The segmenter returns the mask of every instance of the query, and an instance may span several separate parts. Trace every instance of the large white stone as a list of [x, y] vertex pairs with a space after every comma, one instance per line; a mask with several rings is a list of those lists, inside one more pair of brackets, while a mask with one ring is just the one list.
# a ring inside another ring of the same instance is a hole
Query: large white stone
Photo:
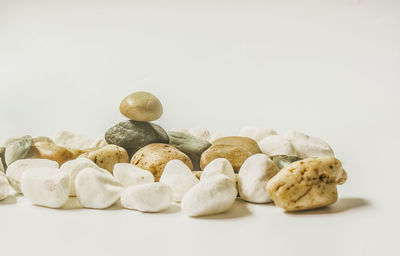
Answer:
[[255, 154], [246, 159], [239, 171], [238, 176], [238, 184], [239, 194], [242, 199], [246, 201], [257, 203], [267, 203], [272, 201], [272, 200], [266, 189], [267, 182], [276, 174], [279, 172], [279, 168], [275, 164], [267, 155], [263, 154]]
[[162, 211], [168, 208], [172, 201], [172, 190], [166, 185], [162, 183], [151, 183], [133, 186], [127, 188], [122, 192], [121, 199], [121, 203], [125, 208], [130, 209], [136, 210], [144, 212], [157, 212]]
[[173, 201], [180, 202], [187, 191], [197, 184], [199, 181], [195, 175], [192, 172], [188, 166], [179, 160], [172, 160], [167, 163], [164, 169], [160, 179], [160, 183], [166, 184], [172, 189], [173, 193]]
[[290, 141], [287, 139], [279, 135], [272, 135], [263, 139], [259, 142], [259, 146], [262, 152], [270, 157], [279, 155], [292, 156], [297, 156], [296, 152], [293, 147]]
[[190, 130], [189, 133], [194, 136], [207, 141], [210, 141], [211, 137], [210, 131], [204, 128], [194, 128]]
[[47, 207], [54, 208], [59, 208], [63, 206], [68, 199], [70, 188], [70, 176], [65, 173], [60, 172], [58, 168], [50, 168], [31, 168], [25, 171], [22, 176], [21, 181], [21, 188], [22, 192], [27, 199], [34, 204]]
[[218, 174], [222, 174], [235, 181], [235, 177], [234, 170], [231, 164], [227, 159], [223, 158], [217, 158], [210, 162], [204, 169], [201, 174], [200, 179], [201, 181]]
[[20, 183], [22, 175], [27, 169], [34, 168], [47, 168], [45, 167], [54, 168], [58, 168], [59, 164], [55, 161], [44, 159], [22, 159], [14, 162], [10, 165], [8, 167], [6, 171], [6, 175], [9, 180], [10, 184], [14, 189], [17, 192], [21, 193]]
[[296, 152], [297, 156], [303, 159], [313, 157], [334, 156], [334, 153], [331, 147], [326, 142], [321, 139], [316, 137], [312, 137], [300, 132], [292, 130], [287, 132], [284, 136], [286, 138], [290, 141], [293, 147]]
[[240, 130], [239, 135], [242, 136], [251, 138], [257, 142], [259, 142], [263, 139], [269, 136], [273, 135], [277, 135], [277, 133], [275, 130], [259, 127], [247, 126], [245, 126]]
[[182, 200], [181, 205], [182, 210], [186, 215], [194, 217], [221, 213], [227, 211], [232, 207], [237, 195], [235, 183], [232, 179], [222, 174], [217, 174], [210, 177], [205, 180], [200, 182], [186, 193]]
[[55, 136], [54, 139], [55, 144], [63, 146], [69, 148], [83, 149], [90, 148], [94, 145], [95, 141], [95, 140], [84, 135], [83, 135], [68, 131], [58, 131]]
[[123, 187], [113, 176], [105, 174], [97, 169], [93, 168], [86, 168], [81, 171], [77, 174], [75, 181], [76, 191], [77, 197], [81, 205], [86, 208], [102, 209], [107, 208], [113, 205], [120, 197]]
[[71, 196], [76, 196], [76, 192], [75, 181], [76, 177], [80, 171], [86, 168], [93, 168], [98, 170], [106, 174], [111, 176], [111, 174], [106, 170], [99, 167], [92, 161], [86, 158], [79, 158], [72, 160], [68, 161], [65, 163], [60, 167], [60, 171], [67, 173], [71, 178], [70, 195]]
[[126, 163], [118, 163], [114, 165], [113, 174], [116, 179], [125, 187], [129, 187], [131, 186], [145, 184], [154, 182], [154, 178], [153, 174], [149, 171], [138, 167], [132, 164]]
[[9, 191], [9, 183], [7, 178], [4, 174], [0, 172], [0, 200], [2, 200], [8, 197]]

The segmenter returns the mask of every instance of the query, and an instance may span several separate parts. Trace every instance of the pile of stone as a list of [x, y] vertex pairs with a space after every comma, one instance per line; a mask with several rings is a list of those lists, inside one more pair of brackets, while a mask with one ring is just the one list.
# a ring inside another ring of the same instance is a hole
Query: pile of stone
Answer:
[[158, 212], [169, 208], [172, 203], [180, 205], [184, 213], [189, 216], [200, 216], [221, 213], [229, 210], [237, 198], [254, 203], [274, 203], [287, 211], [307, 210], [329, 205], [335, 202], [338, 197], [336, 185], [345, 183], [347, 175], [330, 146], [322, 140], [296, 131], [289, 131], [281, 136], [274, 130], [247, 126], [242, 128], [237, 136], [212, 135], [209, 131], [203, 128], [185, 129], [173, 129], [167, 132], [160, 126], [152, 122], [162, 117], [163, 109], [161, 102], [153, 95], [147, 92], [136, 92], [123, 99], [120, 105], [120, 113], [128, 118], [107, 130], [104, 137], [96, 140], [67, 131], [58, 132], [54, 140], [47, 137], [34, 138], [27, 136], [7, 140], [4, 146], [0, 148], [0, 201], [9, 195], [9, 185], [17, 192], [22, 194], [34, 204], [52, 208], [61, 208], [67, 201], [69, 197], [77, 197], [82, 207], [98, 209], [108, 208], [119, 200], [124, 208], [147, 212]]

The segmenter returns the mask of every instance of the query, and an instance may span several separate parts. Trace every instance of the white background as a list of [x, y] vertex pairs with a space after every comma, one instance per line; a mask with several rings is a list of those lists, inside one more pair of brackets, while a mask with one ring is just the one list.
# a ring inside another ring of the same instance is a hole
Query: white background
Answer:
[[339, 188], [340, 200], [329, 208], [289, 215], [273, 205], [254, 205], [238, 201], [230, 213], [204, 218], [187, 218], [176, 205], [161, 214], [146, 214], [121, 209], [118, 205], [108, 210], [83, 210], [72, 200], [64, 210], [54, 210], [33, 206], [21, 197], [11, 196], [0, 203], [0, 255], [18, 255], [203, 255], [399, 255], [398, 236], [400, 209], [398, 181], [400, 177], [398, 165], [399, 152], [400, 40], [400, 1], [361, 1], [354, 0], [324, 1], [205, 1], [195, 4], [188, 1], [22, 1], [0, 0], [0, 142], [11, 136], [32, 135], [52, 136], [57, 130], [65, 129], [96, 137], [102, 136], [107, 128], [124, 119], [118, 111], [120, 100], [129, 93], [139, 90], [147, 90], [159, 97], [164, 107], [164, 115], [157, 122], [167, 129], [175, 127], [206, 127], [214, 133], [236, 134], [243, 125], [249, 124], [277, 129], [281, 133], [288, 129], [296, 129], [324, 139], [330, 143], [349, 174], [349, 181]]

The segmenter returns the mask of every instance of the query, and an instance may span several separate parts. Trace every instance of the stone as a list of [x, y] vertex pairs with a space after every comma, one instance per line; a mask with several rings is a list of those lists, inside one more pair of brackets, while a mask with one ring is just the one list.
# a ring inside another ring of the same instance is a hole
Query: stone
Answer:
[[288, 165], [294, 162], [301, 160], [302, 159], [295, 156], [288, 156], [282, 155], [278, 155], [276, 156], [272, 156], [271, 158], [275, 164], [276, 164], [279, 169], [282, 169]]
[[266, 185], [269, 180], [280, 171], [274, 163], [267, 155], [263, 154], [256, 154], [249, 157], [242, 165], [238, 174], [238, 184], [239, 194], [242, 199], [249, 202], [256, 203], [267, 203], [272, 202], [272, 200], [266, 189]]
[[297, 156], [303, 159], [312, 157], [329, 156], [334, 156], [334, 153], [332, 149], [329, 144], [322, 140], [318, 138], [309, 136], [303, 133], [293, 130], [288, 132], [283, 136], [290, 141], [293, 147], [296, 152]]
[[293, 156], [297, 156], [296, 152], [293, 147], [290, 141], [287, 139], [279, 135], [272, 135], [265, 138], [261, 141], [259, 142], [259, 146], [262, 152], [270, 157], [280, 155]]
[[128, 187], [138, 185], [150, 183], [154, 183], [154, 178], [153, 174], [149, 171], [140, 168], [136, 166], [129, 163], [119, 163], [114, 165], [113, 175], [124, 187]]
[[21, 179], [23, 174], [27, 169], [36, 168], [58, 168], [59, 164], [55, 161], [44, 159], [21, 159], [14, 162], [10, 165], [8, 167], [6, 171], [6, 175], [9, 181], [11, 186], [13, 187], [15, 191], [21, 193], [21, 187], [20, 189]]
[[109, 144], [107, 142], [104, 137], [103, 135], [103, 137], [96, 139], [93, 143], [89, 148], [100, 148], [105, 146]]
[[75, 159], [77, 156], [76, 152], [55, 144], [43, 141], [38, 141], [33, 144], [25, 158], [41, 159], [45, 159], [52, 160], [58, 162], [60, 166], [61, 165], [66, 162], [70, 160]]
[[5, 149], [7, 148], [3, 147], [0, 147], [0, 173], [5, 173], [5, 171], [7, 168], [7, 166], [5, 160]]
[[28, 154], [32, 146], [33, 142], [33, 140], [31, 136], [28, 135], [23, 137], [9, 140], [6, 144], [5, 157], [6, 165], [8, 166], [14, 162], [14, 161], [25, 158]]
[[68, 148], [84, 149], [92, 147], [93, 143], [94, 143], [94, 139], [91, 138], [84, 135], [68, 131], [63, 130], [57, 132], [54, 138], [54, 143], [61, 146]]
[[172, 128], [170, 129], [169, 130], [169, 131], [176, 132], [180, 132], [185, 133], [191, 135], [188, 129], [184, 128]]
[[199, 182], [199, 179], [195, 177], [195, 176], [186, 164], [179, 160], [172, 160], [167, 163], [161, 176], [159, 182], [168, 185], [172, 189], [173, 195], [173, 201], [180, 202], [187, 191], [188, 191]]
[[237, 192], [235, 184], [233, 180], [225, 175], [221, 174], [217, 174], [203, 181], [201, 181], [195, 186], [188, 191], [183, 198], [181, 204], [182, 211], [187, 215], [193, 217], [209, 215], [221, 213], [228, 211], [232, 207], [237, 195]]
[[213, 141], [212, 145], [216, 145], [220, 144], [225, 145], [232, 145], [240, 147], [242, 147], [248, 151], [252, 154], [262, 153], [256, 141], [252, 139], [247, 137], [237, 136], [229, 136], [227, 137], [223, 137]]
[[193, 175], [195, 175], [196, 178], [200, 179], [202, 172], [203, 171], [192, 171]]
[[347, 178], [347, 174], [343, 168], [339, 160], [334, 157], [314, 157], [295, 162], [285, 167], [272, 178], [267, 184], [267, 190], [276, 205], [287, 211], [297, 211], [317, 208], [329, 205], [335, 202], [338, 197], [336, 186], [344, 183]]
[[118, 182], [113, 176], [101, 172], [97, 169], [91, 168], [86, 168], [80, 171], [76, 177], [75, 184], [77, 197], [81, 205], [86, 208], [100, 209], [104, 209], [109, 207], [113, 205], [119, 199], [121, 194], [123, 190], [123, 185]]
[[259, 142], [265, 138], [272, 135], [277, 135], [277, 133], [275, 130], [259, 127], [247, 126], [245, 126], [240, 130], [239, 135], [244, 137], [248, 137], [256, 141], [257, 142]]
[[172, 200], [172, 190], [166, 185], [161, 183], [152, 183], [133, 186], [127, 188], [122, 192], [121, 199], [121, 203], [124, 207], [128, 209], [137, 210], [143, 212], [159, 212], [168, 209], [171, 204]]
[[107, 146], [85, 153], [79, 156], [79, 158], [83, 158], [81, 157], [87, 158], [94, 162], [95, 164], [101, 168], [105, 169], [111, 173], [113, 173], [114, 165], [118, 163], [129, 163], [129, 158], [128, 154], [125, 149], [116, 145], [107, 145]]
[[149, 144], [156, 143], [162, 143], [169, 144], [169, 139], [168, 135], [164, 130], [164, 129], [156, 124], [151, 123], [147, 122], [142, 122], [130, 120], [125, 121], [121, 122], [111, 128], [106, 132], [105, 137], [108, 144], [114, 144], [124, 148], [128, 153], [130, 157], [140, 149]]
[[201, 139], [208, 141], [210, 141], [211, 137], [211, 135], [209, 131], [207, 129], [203, 128], [194, 128], [190, 130], [189, 129], [189, 133], [194, 136]]
[[9, 191], [9, 183], [7, 178], [4, 174], [0, 172], [0, 201], [8, 197]]
[[69, 196], [70, 186], [70, 177], [67, 173], [60, 172], [58, 168], [52, 168], [46, 167], [44, 168], [31, 168], [26, 170], [23, 174], [21, 180], [21, 189], [24, 197], [34, 204], [37, 205], [52, 208], [61, 208], [67, 201]]
[[245, 160], [253, 154], [262, 153], [256, 141], [252, 139], [247, 137], [235, 136], [230, 136], [217, 139], [218, 140], [213, 141], [212, 146], [205, 151], [203, 153], [200, 160], [200, 166], [203, 170], [208, 163], [217, 158], [224, 158], [228, 160], [231, 164], [237, 173]]
[[215, 142], [214, 141], [224, 137], [229, 137], [234, 135], [222, 133], [218, 133], [213, 135], [212, 136], [210, 140], [211, 142]]
[[191, 159], [193, 166], [194, 170], [200, 170], [200, 161], [201, 155], [205, 150], [211, 146], [211, 143], [205, 140], [196, 137], [186, 133], [180, 132], [171, 132], [167, 132], [170, 139], [170, 145], [174, 146], [179, 150], [187, 155]]
[[229, 179], [235, 180], [235, 175], [234, 170], [232, 166], [228, 160], [223, 158], [217, 158], [210, 162], [204, 169], [201, 174], [200, 180], [204, 180], [215, 175], [220, 174], [226, 175]]
[[70, 176], [71, 180], [70, 191], [69, 195], [72, 196], [76, 196], [76, 190], [75, 183], [76, 177], [80, 171], [81, 171], [86, 168], [93, 168], [98, 170], [106, 174], [111, 175], [108, 171], [103, 169], [99, 167], [92, 161], [86, 158], [80, 158], [72, 160], [66, 162], [60, 167], [60, 171]]
[[43, 142], [54, 143], [54, 142], [51, 138], [43, 136], [41, 136], [39, 137], [33, 138], [33, 143], [39, 142]]
[[171, 145], [159, 143], [154, 143], [146, 146], [141, 149], [135, 153], [131, 160], [131, 163], [143, 169], [148, 170], [154, 175], [156, 183], [158, 182], [165, 167], [168, 162], [174, 159], [180, 160], [188, 166], [193, 171], [193, 166], [191, 161], [189, 157]]
[[141, 92], [136, 92], [129, 95], [124, 98], [121, 102], [119, 107], [121, 114], [128, 118], [132, 120], [139, 121], [152, 121], [156, 120], [160, 118], [163, 112], [163, 108], [161, 103], [157, 97], [152, 94], [148, 92], [140, 91]]

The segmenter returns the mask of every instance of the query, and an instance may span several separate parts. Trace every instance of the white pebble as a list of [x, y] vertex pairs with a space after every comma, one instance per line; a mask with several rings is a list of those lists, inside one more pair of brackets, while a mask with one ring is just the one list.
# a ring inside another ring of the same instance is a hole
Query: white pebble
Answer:
[[76, 196], [76, 192], [75, 181], [77, 174], [82, 170], [86, 168], [92, 168], [97, 169], [102, 172], [106, 174], [111, 176], [111, 174], [106, 170], [99, 167], [92, 161], [86, 158], [79, 158], [72, 160], [68, 161], [65, 163], [60, 167], [60, 171], [67, 173], [71, 178], [70, 195], [71, 196]]
[[239, 135], [242, 136], [251, 138], [257, 142], [259, 142], [263, 139], [269, 136], [273, 135], [277, 135], [277, 133], [275, 130], [264, 128], [259, 127], [245, 126], [240, 130]]
[[189, 130], [185, 128], [171, 128], [173, 129], [169, 129], [169, 131], [177, 132], [181, 132], [190, 134]]
[[34, 168], [43, 168], [47, 167], [52, 168], [58, 168], [59, 164], [55, 161], [44, 159], [22, 159], [14, 162], [10, 165], [8, 167], [6, 171], [6, 175], [9, 180], [10, 184], [14, 189], [17, 192], [21, 193], [20, 183], [22, 175], [27, 169]]
[[200, 179], [202, 181], [207, 179], [215, 175], [220, 174], [226, 175], [226, 176], [234, 181], [235, 181], [235, 177], [234, 170], [231, 164], [227, 159], [223, 158], [217, 158], [210, 162], [204, 169], [201, 174]]
[[312, 157], [333, 156], [335, 155], [332, 149], [329, 144], [322, 140], [316, 137], [312, 137], [300, 132], [296, 131], [289, 131], [283, 136], [290, 141], [298, 157], [303, 159]]
[[292, 156], [297, 156], [297, 155], [290, 141], [287, 139], [279, 135], [273, 135], [265, 138], [259, 142], [259, 146], [262, 152], [270, 157], [279, 155]]
[[86, 168], [81, 171], [77, 174], [75, 182], [76, 190], [77, 197], [81, 205], [86, 208], [102, 209], [107, 208], [114, 204], [118, 200], [123, 189], [123, 187], [113, 176], [105, 174], [97, 169], [93, 168]]
[[272, 201], [270, 196], [266, 189], [267, 182], [277, 173], [279, 172], [279, 169], [274, 163], [267, 155], [263, 154], [255, 154], [246, 159], [239, 171], [238, 176], [238, 182], [239, 194], [242, 199], [246, 201], [257, 203], [267, 203]]
[[126, 163], [118, 163], [114, 165], [113, 174], [116, 179], [125, 187], [129, 187], [131, 186], [145, 184], [154, 182], [154, 177], [152, 173], [150, 171], [142, 169], [132, 164]]
[[160, 183], [166, 184], [172, 189], [173, 193], [173, 201], [180, 202], [187, 191], [197, 184], [199, 181], [195, 175], [192, 172], [188, 166], [179, 160], [172, 160], [167, 163], [164, 169], [160, 179]]
[[69, 148], [84, 149], [92, 147], [92, 146], [95, 142], [95, 140], [84, 135], [83, 135], [68, 131], [58, 131], [55, 136], [54, 139], [55, 144]]
[[0, 200], [2, 200], [8, 197], [9, 191], [9, 185], [7, 177], [2, 173], [0, 171]]
[[70, 177], [66, 173], [60, 172], [58, 168], [31, 168], [25, 171], [21, 179], [21, 189], [25, 197], [34, 204], [47, 207], [54, 208], [59, 208], [63, 206], [68, 199], [70, 188]]
[[207, 141], [210, 141], [211, 137], [211, 135], [209, 131], [207, 129], [203, 128], [194, 128], [190, 130], [189, 133], [194, 136]]
[[145, 212], [159, 212], [169, 208], [172, 201], [172, 190], [166, 185], [162, 183], [148, 183], [150, 184], [145, 184], [134, 186], [129, 187], [125, 189], [122, 193], [121, 198], [121, 203], [125, 208]]
[[222, 174], [217, 174], [205, 180], [200, 182], [186, 193], [182, 200], [181, 205], [182, 210], [186, 215], [194, 217], [221, 213], [227, 211], [232, 207], [235, 200], [237, 196], [237, 192], [235, 183], [233, 180]]

